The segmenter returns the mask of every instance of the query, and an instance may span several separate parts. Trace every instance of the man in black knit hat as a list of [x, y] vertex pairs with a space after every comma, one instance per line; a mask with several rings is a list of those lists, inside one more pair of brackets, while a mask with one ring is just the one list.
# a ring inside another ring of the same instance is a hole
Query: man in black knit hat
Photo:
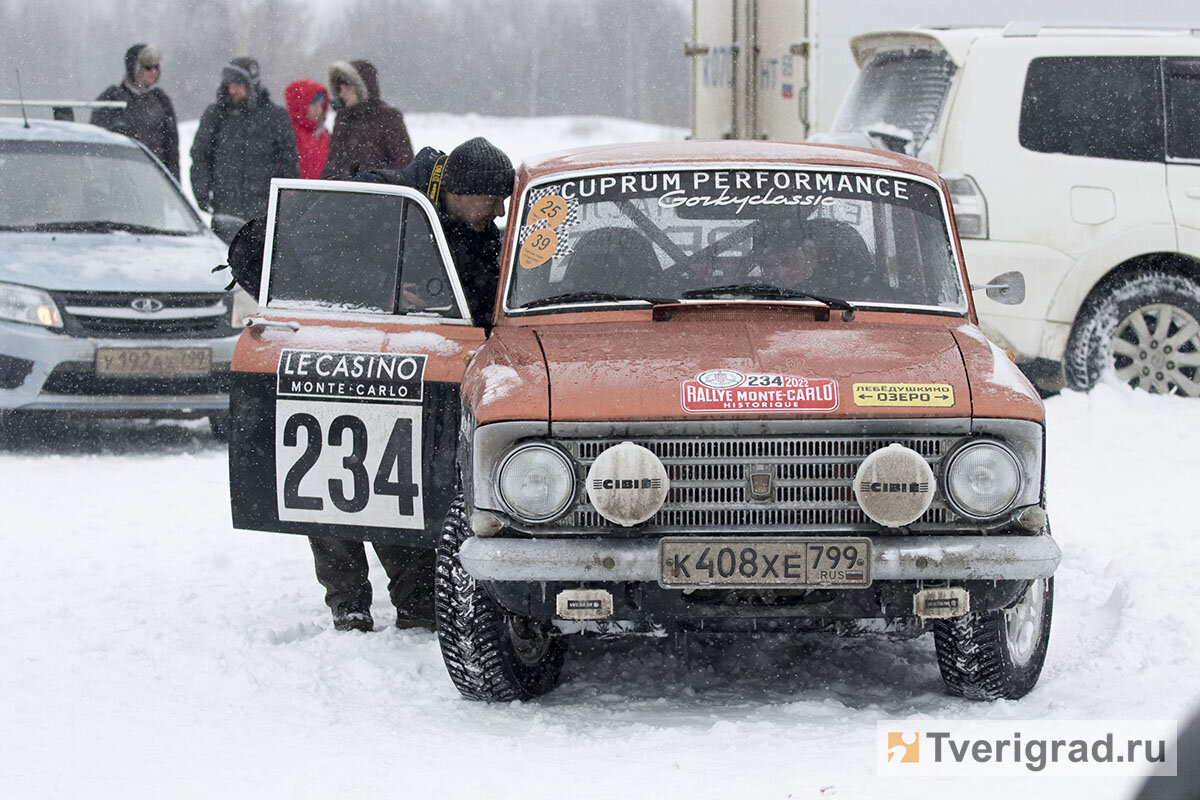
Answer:
[[436, 208], [475, 323], [486, 328], [490, 327], [498, 284], [500, 251], [503, 237], [494, 220], [504, 215], [504, 201], [512, 192], [515, 175], [512, 163], [505, 153], [485, 138], [477, 137], [458, 145], [448, 155], [431, 147], [422, 148], [409, 166], [399, 171], [371, 170], [355, 175], [355, 180], [403, 185], [425, 192]]
[[[475, 324], [490, 328], [497, 293], [502, 235], [494, 221], [504, 213], [504, 201], [512, 192], [515, 174], [511, 161], [499, 148], [480, 136], [458, 146], [448, 155], [428, 146], [419, 152], [409, 166], [400, 171], [372, 170], [355, 175], [356, 180], [407, 186], [423, 192], [435, 206]], [[375, 626], [370, 611], [372, 594], [365, 548], [362, 542], [321, 537], [310, 538], [318, 580], [326, 590], [326, 602], [333, 614], [335, 629], [369, 631]], [[397, 628], [432, 627], [434, 550], [390, 545], [372, 544], [389, 578], [388, 591], [397, 612]]]
[[90, 123], [138, 140], [152, 152], [178, 181], [180, 177], [180, 158], [177, 121], [172, 102], [158, 85], [162, 72], [162, 52], [153, 44], [137, 43], [125, 52], [125, 76], [121, 83], [107, 87], [96, 99], [103, 101], [125, 101], [126, 108], [96, 108], [90, 117]]

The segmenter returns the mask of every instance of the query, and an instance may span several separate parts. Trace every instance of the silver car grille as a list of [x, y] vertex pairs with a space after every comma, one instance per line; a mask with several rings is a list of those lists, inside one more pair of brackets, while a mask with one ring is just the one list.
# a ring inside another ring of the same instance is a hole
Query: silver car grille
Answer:
[[[733, 437], [727, 438], [651, 438], [558, 440], [582, 464], [581, 479], [599, 454], [622, 441], [632, 441], [653, 451], [663, 463], [671, 483], [666, 501], [654, 517], [629, 532], [745, 532], [766, 533], [802, 530], [821, 532], [872, 530], [879, 528], [862, 512], [853, 495], [853, 479], [861, 462], [873, 451], [897, 442], [924, 456], [937, 476], [941, 474], [940, 463], [953, 444], [961, 440], [961, 436], [848, 436]], [[538, 527], [546, 532], [615, 527], [597, 513], [584, 494], [575, 510], [551, 525]], [[938, 494], [929, 510], [910, 528], [931, 530], [961, 526], [961, 520]], [[749, 471], [764, 468], [772, 474], [772, 496], [762, 501], [750, 499]]]
[[[229, 336], [235, 332], [231, 327], [226, 295], [222, 293], [170, 293], [60, 292], [55, 297], [63, 313], [64, 331], [67, 335], [109, 338], [209, 338]], [[140, 310], [133, 305], [138, 302], [150, 301], [152, 310]]]

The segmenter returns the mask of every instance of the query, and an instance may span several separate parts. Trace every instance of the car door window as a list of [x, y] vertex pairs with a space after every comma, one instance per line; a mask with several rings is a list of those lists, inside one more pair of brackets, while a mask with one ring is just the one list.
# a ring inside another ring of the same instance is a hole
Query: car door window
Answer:
[[1163, 111], [1159, 59], [1152, 57], [1048, 57], [1032, 59], [1027, 73], [1020, 117], [1019, 140], [1023, 147], [1038, 152], [1135, 161], [1162, 161], [1164, 157]]
[[326, 182], [274, 181], [268, 247], [264, 255], [269, 267], [267, 306], [275, 309], [423, 315], [468, 320], [459, 285], [446, 266], [450, 259], [439, 227], [432, 222], [433, 207], [421, 194], [404, 187]]
[[1167, 59], [1166, 64], [1167, 130], [1167, 149], [1169, 157], [1187, 159], [1200, 159], [1200, 59]]

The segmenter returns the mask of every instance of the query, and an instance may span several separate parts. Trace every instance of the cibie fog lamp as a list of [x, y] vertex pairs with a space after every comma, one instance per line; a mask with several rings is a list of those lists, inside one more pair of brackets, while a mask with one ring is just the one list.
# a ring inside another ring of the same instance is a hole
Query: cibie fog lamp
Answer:
[[539, 442], [518, 445], [501, 460], [496, 473], [496, 487], [498, 496], [507, 511], [524, 522], [539, 523], [554, 519], [565, 511], [575, 496], [575, 471], [573, 463], [563, 451], [549, 444]]

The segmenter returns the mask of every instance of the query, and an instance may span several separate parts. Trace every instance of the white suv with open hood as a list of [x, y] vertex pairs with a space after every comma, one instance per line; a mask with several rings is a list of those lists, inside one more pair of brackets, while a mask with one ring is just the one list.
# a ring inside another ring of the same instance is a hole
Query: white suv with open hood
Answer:
[[1110, 365], [1122, 381], [1151, 392], [1200, 396], [1200, 34], [1195, 30], [1060, 28], [1014, 23], [1003, 29], [918, 29], [864, 34], [851, 40], [852, 51], [862, 71], [824, 140], [903, 151], [932, 163], [950, 184], [968, 269], [974, 283], [981, 327], [998, 343], [1011, 350], [1028, 374], [1048, 389], [1064, 376], [1069, 387], [1089, 388]]

